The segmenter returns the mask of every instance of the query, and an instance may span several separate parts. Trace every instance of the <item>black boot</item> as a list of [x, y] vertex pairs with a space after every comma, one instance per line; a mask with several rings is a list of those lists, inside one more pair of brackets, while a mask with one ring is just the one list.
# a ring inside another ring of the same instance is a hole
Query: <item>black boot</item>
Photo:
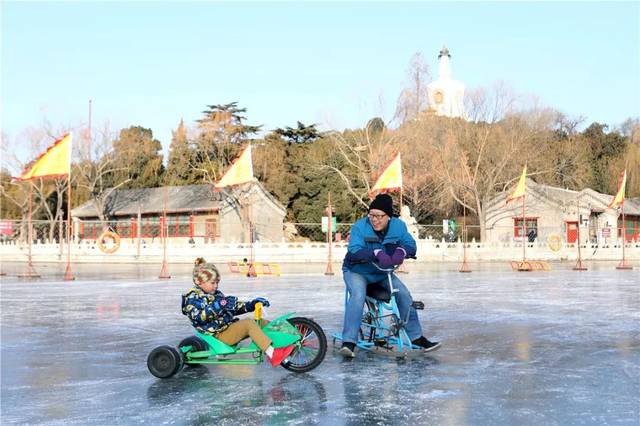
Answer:
[[433, 342], [429, 341], [426, 337], [422, 336], [421, 337], [412, 341], [412, 344], [421, 348], [426, 352], [431, 351], [438, 349], [441, 345], [441, 343], [439, 342]]
[[339, 351], [340, 354], [346, 358], [354, 358], [355, 356], [355, 343], [349, 342], [344, 342], [340, 350]]

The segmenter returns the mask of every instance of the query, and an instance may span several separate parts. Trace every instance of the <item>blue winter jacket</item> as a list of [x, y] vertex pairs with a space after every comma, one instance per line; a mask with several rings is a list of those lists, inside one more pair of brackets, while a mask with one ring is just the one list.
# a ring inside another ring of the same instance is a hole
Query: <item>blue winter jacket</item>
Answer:
[[343, 270], [347, 270], [364, 275], [369, 282], [377, 282], [384, 278], [386, 272], [380, 271], [371, 263], [376, 261], [374, 250], [379, 249], [383, 249], [387, 254], [391, 255], [397, 247], [402, 247], [406, 252], [408, 257], [412, 257], [416, 255], [417, 248], [415, 240], [408, 231], [405, 223], [401, 220], [395, 217], [391, 218], [387, 227], [386, 232], [375, 232], [369, 220], [368, 215], [353, 224], [350, 235], [349, 240], [348, 250], [343, 263]]

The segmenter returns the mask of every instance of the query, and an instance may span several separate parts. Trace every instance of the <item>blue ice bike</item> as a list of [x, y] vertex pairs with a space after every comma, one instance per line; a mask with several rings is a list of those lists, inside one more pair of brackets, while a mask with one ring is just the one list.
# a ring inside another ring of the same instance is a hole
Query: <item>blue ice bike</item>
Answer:
[[[382, 268], [374, 262], [371, 263], [381, 271], [386, 272], [386, 278], [379, 282], [367, 285], [363, 315], [360, 326], [359, 336], [356, 346], [361, 349], [378, 354], [398, 358], [405, 358], [423, 355], [426, 351], [421, 347], [413, 345], [404, 327], [405, 323], [402, 319], [395, 296], [400, 291], [393, 286], [392, 276], [399, 266], [386, 269]], [[413, 301], [412, 308], [419, 310], [424, 309], [424, 303], [420, 301]], [[342, 341], [342, 333], [333, 333], [333, 345], [338, 341]], [[349, 296], [348, 289], [345, 289], [345, 311]]]

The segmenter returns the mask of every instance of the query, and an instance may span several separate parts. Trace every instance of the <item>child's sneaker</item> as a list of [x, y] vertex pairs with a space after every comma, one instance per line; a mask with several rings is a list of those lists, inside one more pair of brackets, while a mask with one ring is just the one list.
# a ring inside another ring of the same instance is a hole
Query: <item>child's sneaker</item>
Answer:
[[288, 346], [279, 348], [275, 348], [271, 357], [270, 360], [272, 366], [275, 367], [281, 364], [291, 353], [294, 349], [296, 345], [290, 345]]

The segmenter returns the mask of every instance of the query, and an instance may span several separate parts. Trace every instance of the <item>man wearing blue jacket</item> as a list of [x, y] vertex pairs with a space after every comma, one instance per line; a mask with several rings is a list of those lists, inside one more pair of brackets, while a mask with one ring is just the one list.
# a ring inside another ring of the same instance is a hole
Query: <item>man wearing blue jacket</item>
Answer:
[[[405, 258], [415, 256], [417, 249], [415, 241], [408, 231], [405, 223], [393, 215], [393, 200], [388, 194], [379, 194], [370, 205], [368, 215], [354, 223], [351, 229], [348, 248], [343, 264], [343, 276], [349, 295], [345, 312], [342, 337], [344, 341], [339, 353], [345, 357], [351, 358], [355, 356], [354, 352], [363, 313], [367, 286], [371, 284], [378, 283], [386, 279], [386, 272], [379, 269], [373, 263], [384, 269], [401, 264]], [[399, 291], [396, 295], [398, 307], [405, 323], [405, 329], [413, 344], [429, 351], [436, 349], [440, 346], [440, 342], [432, 342], [423, 336], [417, 313], [412, 305], [413, 301], [409, 289], [392, 273], [393, 287]]]

